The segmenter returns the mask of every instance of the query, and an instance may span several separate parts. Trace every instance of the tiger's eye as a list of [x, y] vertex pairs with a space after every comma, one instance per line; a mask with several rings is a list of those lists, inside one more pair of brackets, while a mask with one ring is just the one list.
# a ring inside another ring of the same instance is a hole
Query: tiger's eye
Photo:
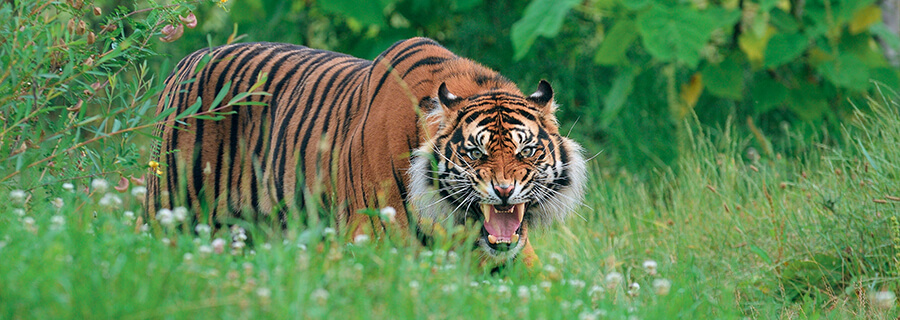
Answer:
[[469, 150], [467, 153], [468, 157], [469, 157], [473, 160], [478, 160], [482, 158], [483, 154], [480, 150], [476, 149], [472, 149], [474, 150]]
[[533, 156], [535, 154], [536, 150], [536, 148], [532, 147], [524, 147], [520, 152], [520, 156], [524, 158], [528, 158]]

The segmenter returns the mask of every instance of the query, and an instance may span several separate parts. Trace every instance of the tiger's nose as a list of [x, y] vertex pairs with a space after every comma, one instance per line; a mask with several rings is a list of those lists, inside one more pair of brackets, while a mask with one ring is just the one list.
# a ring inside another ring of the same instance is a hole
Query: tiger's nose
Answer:
[[514, 188], [512, 185], [494, 185], [494, 189], [496, 193], [503, 203], [506, 203], [512, 192]]

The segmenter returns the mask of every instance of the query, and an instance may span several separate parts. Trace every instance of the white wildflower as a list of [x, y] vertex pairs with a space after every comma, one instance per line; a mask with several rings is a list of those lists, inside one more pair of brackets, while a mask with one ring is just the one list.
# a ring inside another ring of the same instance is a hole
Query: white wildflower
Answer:
[[640, 288], [640, 285], [636, 282], [632, 282], [628, 287], [628, 291], [627, 293], [631, 296], [637, 296], [639, 292]]
[[108, 187], [108, 182], [104, 179], [100, 178], [96, 178], [91, 182], [91, 186], [94, 191], [98, 193], [104, 193], [107, 191]]
[[144, 186], [136, 186], [131, 189], [131, 195], [137, 198], [143, 198], [146, 194], [148, 189]]
[[560, 265], [564, 262], [564, 258], [561, 254], [553, 252], [549, 254], [550, 262], [554, 264]]
[[198, 252], [202, 254], [210, 254], [213, 252], [213, 248], [211, 246], [207, 245], [202, 245], [197, 248]]
[[327, 302], [329, 295], [328, 291], [322, 288], [321, 288], [314, 290], [311, 294], [310, 298], [318, 303], [318, 304], [323, 305]]
[[584, 281], [577, 279], [569, 279], [568, 282], [569, 285], [578, 289], [583, 289], [585, 286], [586, 285]]
[[22, 221], [26, 230], [30, 232], [36, 232], [37, 230], [35, 224], [35, 219], [31, 217], [23, 217]]
[[120, 197], [112, 193], [107, 193], [99, 200], [98, 204], [102, 206], [109, 207], [117, 207], [121, 205], [122, 201]]
[[262, 249], [266, 250], [267, 251], [271, 250], [272, 246], [270, 243], [267, 242], [262, 245]]
[[596, 285], [594, 285], [589, 289], [588, 294], [593, 297], [594, 297], [598, 296], [604, 292], [605, 292], [605, 290], [602, 286]]
[[164, 245], [168, 246], [171, 245], [171, 240], [168, 238], [162, 238], [161, 241]]
[[207, 235], [211, 232], [211, 228], [209, 225], [201, 223], [196, 226], [195, 229], [196, 232], [201, 235]]
[[880, 308], [885, 310], [890, 309], [895, 305], [896, 297], [895, 293], [889, 290], [883, 290], [870, 294], [870, 300], [873, 306]]
[[125, 218], [128, 220], [134, 220], [135, 216], [135, 213], [132, 211], [125, 211], [123, 214], [124, 218]]
[[10, 191], [9, 196], [10, 201], [17, 204], [22, 204], [24, 203], [27, 196], [26, 192], [22, 190], [14, 190]]
[[70, 192], [74, 191], [74, 185], [71, 183], [65, 182], [67, 183], [63, 183], [62, 188], [65, 190]]
[[519, 286], [517, 289], [517, 295], [520, 299], [525, 300], [529, 298], [530, 297], [530, 293], [529, 289], [525, 286]]
[[419, 282], [415, 280], [411, 280], [408, 285], [409, 285], [410, 288], [414, 290], [418, 289], [420, 286]]
[[167, 227], [171, 227], [175, 222], [174, 216], [172, 210], [165, 208], [161, 208], [156, 214], [156, 218], [159, 222], [161, 224]]
[[173, 209], [173, 217], [176, 221], [180, 222], [184, 221], [187, 217], [188, 213], [188, 209], [180, 206]]
[[225, 245], [225, 240], [221, 239], [222, 238], [218, 238], [214, 240], [213, 240], [211, 244], [212, 244], [213, 251], [218, 254], [220, 254], [224, 253]]
[[509, 294], [510, 290], [508, 286], [504, 285], [497, 285], [496, 288], [497, 293], [501, 295], [505, 295]]
[[26, 213], [24, 209], [20, 208], [16, 208], [12, 210], [17, 216], [21, 217], [25, 216]]
[[617, 272], [611, 272], [605, 276], [605, 287], [610, 290], [613, 290], [618, 287], [618, 285], [624, 280], [623, 275]]
[[269, 298], [271, 295], [271, 291], [269, 288], [265, 287], [261, 287], [256, 290], [256, 292], [257, 296], [261, 298]]
[[671, 287], [671, 281], [670, 281], [666, 279], [654, 279], [652, 283], [652, 288], [653, 286], [654, 292], [658, 295], [663, 296], [667, 295], [670, 291]]
[[658, 265], [656, 261], [652, 260], [645, 260], [643, 263], [643, 267], [646, 272], [652, 276], [655, 276], [657, 273], [657, 269]]
[[396, 211], [393, 207], [389, 206], [386, 206], [380, 210], [380, 215], [383, 220], [388, 220], [386, 221], [394, 222], [395, 221]]
[[183, 260], [186, 262], [191, 262], [193, 259], [193, 254], [188, 252], [183, 255]]
[[50, 201], [51, 204], [58, 209], [62, 208], [64, 205], [64, 200], [61, 198], [57, 197], [51, 200]]
[[549, 291], [552, 286], [552, 283], [548, 281], [543, 281], [539, 284], [542, 289], [546, 291]]
[[330, 227], [327, 227], [323, 229], [323, 235], [328, 236], [334, 236], [336, 233], [335, 229]]
[[63, 216], [59, 215], [55, 215], [51, 217], [51, 224], [50, 229], [53, 230], [62, 230], [62, 229], [65, 225], [65, 219]]
[[360, 244], [368, 242], [370, 239], [370, 237], [368, 235], [364, 234], [359, 234], [354, 237], [354, 243], [358, 243]]

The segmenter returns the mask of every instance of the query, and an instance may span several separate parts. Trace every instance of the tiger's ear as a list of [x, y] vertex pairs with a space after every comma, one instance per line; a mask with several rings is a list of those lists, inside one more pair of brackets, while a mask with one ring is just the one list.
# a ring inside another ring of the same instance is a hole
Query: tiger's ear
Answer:
[[438, 90], [438, 97], [440, 101], [444, 108], [448, 109], [452, 109], [463, 99], [449, 92], [447, 88], [446, 83], [442, 83]]
[[551, 85], [545, 80], [541, 80], [536, 91], [534, 93], [527, 97], [527, 100], [533, 103], [540, 108], [542, 108], [546, 113], [551, 114], [555, 112], [556, 106], [553, 100], [553, 91]]

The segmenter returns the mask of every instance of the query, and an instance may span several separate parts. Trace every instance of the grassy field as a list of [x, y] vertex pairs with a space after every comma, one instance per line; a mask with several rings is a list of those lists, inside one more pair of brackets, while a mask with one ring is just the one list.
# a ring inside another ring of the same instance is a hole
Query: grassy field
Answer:
[[900, 161], [900, 116], [893, 100], [871, 101], [872, 115], [860, 115], [841, 133], [830, 136], [841, 143], [827, 145], [792, 139], [794, 156], [747, 153], [752, 137], [736, 136], [728, 129], [692, 130], [688, 155], [652, 183], [634, 181], [629, 174], [593, 165], [588, 196], [577, 217], [530, 235], [543, 262], [537, 275], [517, 264], [492, 275], [472, 267], [473, 254], [444, 245], [427, 248], [376, 239], [348, 244], [330, 228], [291, 226], [285, 234], [249, 227], [255, 245], [231, 244], [228, 229], [212, 235], [201, 227], [198, 231], [176, 227], [181, 211], [172, 212], [176, 228], [154, 220], [146, 229], [134, 225], [141, 215], [139, 186], [117, 192], [112, 181], [75, 181], [33, 190], [5, 190], [0, 217], [0, 319], [291, 318], [574, 319], [771, 318], [893, 319], [900, 315], [893, 293], [900, 291]]

